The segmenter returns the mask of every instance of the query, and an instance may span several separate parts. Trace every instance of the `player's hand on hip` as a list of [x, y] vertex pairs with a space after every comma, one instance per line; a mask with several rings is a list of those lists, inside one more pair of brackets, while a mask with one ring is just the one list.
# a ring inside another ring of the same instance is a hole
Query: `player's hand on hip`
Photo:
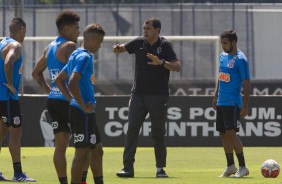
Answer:
[[95, 112], [96, 105], [95, 104], [91, 104], [90, 102], [84, 105], [86, 106], [83, 108], [84, 112], [88, 113], [92, 113]]
[[3, 83], [15, 96], [17, 92], [15, 88], [13, 88], [15, 87], [6, 83]]
[[163, 61], [164, 60], [161, 60], [156, 56], [150, 53], [146, 53], [148, 54], [146, 56], [152, 60], [152, 62], [148, 62], [148, 64], [153, 65], [162, 65]]

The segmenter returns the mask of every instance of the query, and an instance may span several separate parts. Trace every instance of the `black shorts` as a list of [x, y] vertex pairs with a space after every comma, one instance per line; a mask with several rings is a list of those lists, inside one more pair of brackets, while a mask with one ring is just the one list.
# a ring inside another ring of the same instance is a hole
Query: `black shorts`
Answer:
[[0, 117], [6, 125], [7, 127], [11, 127], [12, 126], [14, 128], [22, 127], [22, 117], [21, 110], [19, 102], [19, 100], [7, 100], [5, 101], [0, 101]]
[[239, 108], [236, 106], [217, 106], [216, 119], [216, 130], [222, 133], [225, 133], [226, 130], [235, 130], [237, 133], [239, 130], [239, 125], [240, 125], [238, 121], [240, 118], [240, 108]]
[[95, 144], [101, 143], [101, 139], [100, 134], [97, 127], [96, 121], [96, 117], [95, 113], [87, 114], [86, 114], [81, 110], [80, 109], [73, 106], [69, 106], [69, 117], [73, 133], [74, 140], [74, 144], [75, 148], [83, 148], [88, 147], [95, 148]]
[[71, 129], [68, 114], [69, 103], [68, 101], [56, 99], [48, 98], [47, 103], [47, 108], [52, 120], [52, 125], [54, 134], [61, 132], [71, 132]]

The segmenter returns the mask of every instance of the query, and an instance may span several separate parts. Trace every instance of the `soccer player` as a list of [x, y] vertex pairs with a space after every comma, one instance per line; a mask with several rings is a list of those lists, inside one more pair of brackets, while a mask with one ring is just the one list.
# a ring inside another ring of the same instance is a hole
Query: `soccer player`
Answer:
[[[91, 154], [91, 162], [90, 164], [94, 179], [95, 184], [103, 184], [102, 159], [103, 152], [100, 135], [97, 127], [95, 111], [96, 101], [94, 94], [94, 75], [93, 71], [94, 67], [91, 53], [97, 52], [100, 47], [104, 37], [105, 33], [104, 29], [99, 25], [94, 23], [87, 26], [86, 27], [83, 32], [83, 42], [81, 48], [76, 49], [70, 56], [68, 62], [55, 81], [58, 87], [67, 98], [71, 98], [69, 109], [69, 117], [73, 131], [74, 138], [75, 152], [71, 170], [71, 184], [78, 184], [83, 173], [83, 166], [87, 160], [86, 158], [89, 153]], [[68, 89], [64, 82], [69, 78]]]
[[[26, 32], [26, 24], [23, 19], [16, 17], [10, 21], [9, 28], [10, 36], [3, 39], [0, 43], [0, 49], [1, 53], [0, 62], [0, 125], [0, 147], [5, 136], [8, 131], [9, 133], [9, 150], [12, 158], [14, 171], [14, 177], [11, 179], [14, 181], [22, 181], [35, 182], [37, 181], [29, 177], [22, 172], [21, 157], [21, 144], [20, 142], [22, 134], [22, 116], [20, 107], [18, 94], [19, 90], [20, 83], [22, 70], [22, 63], [21, 44], [24, 40]], [[0, 172], [0, 181], [8, 180]]]
[[152, 132], [152, 137], [154, 141], [154, 146], [157, 170], [156, 177], [168, 177], [163, 168], [166, 167], [166, 158], [167, 154], [165, 141], [166, 127], [165, 129], [167, 114], [167, 105], [169, 98], [169, 90], [168, 86], [170, 71], [180, 71], [180, 63], [174, 51], [172, 43], [164, 38], [159, 36], [161, 28], [161, 23], [159, 19], [155, 18], [148, 18], [143, 25], [143, 36], [135, 39], [125, 44], [115, 44], [112, 51], [117, 54], [127, 52], [130, 54], [135, 54], [135, 77], [131, 97], [129, 103], [129, 120], [128, 129], [125, 142], [125, 147], [123, 155], [123, 162], [124, 168], [116, 175], [120, 177], [134, 177], [134, 164], [139, 132], [147, 114], [150, 113]]
[[[42, 55], [39, 59], [36, 65], [33, 70], [32, 75], [39, 85], [49, 94], [47, 102], [47, 108], [50, 115], [52, 119], [52, 123], [53, 131], [55, 135], [55, 149], [53, 159], [54, 164], [60, 183], [64, 184], [68, 183], [67, 175], [67, 171], [66, 150], [68, 146], [70, 135], [71, 129], [68, 117], [68, 109], [70, 98], [65, 98], [56, 85], [54, 81], [61, 70], [66, 64], [70, 55], [77, 47], [77, 39], [79, 35], [79, 26], [80, 16], [76, 13], [72, 11], [68, 10], [62, 10], [58, 15], [56, 19], [56, 24], [58, 31], [59, 36], [46, 47]], [[44, 77], [43, 73], [46, 69], [48, 68], [51, 80], [51, 86], [47, 83]], [[82, 179], [82, 183], [85, 183], [87, 174], [88, 166], [89, 165], [85, 166], [84, 176]]]
[[[211, 106], [216, 110], [216, 129], [220, 132], [220, 136], [226, 157], [227, 163], [227, 167], [220, 177], [228, 177], [234, 173], [236, 178], [246, 176], [250, 173], [246, 166], [243, 151], [243, 145], [239, 138], [236, 134], [239, 130], [239, 125], [238, 121], [240, 117], [245, 117], [248, 113], [248, 109], [250, 90], [250, 84], [249, 63], [245, 55], [237, 47], [237, 33], [233, 30], [226, 30], [221, 35], [221, 44], [223, 51], [220, 55], [219, 62], [220, 62], [219, 73], [219, 77], [215, 95]], [[235, 151], [239, 164], [239, 169], [237, 169], [234, 163], [233, 150]], [[242, 101], [241, 90], [243, 86], [243, 93], [244, 97]]]

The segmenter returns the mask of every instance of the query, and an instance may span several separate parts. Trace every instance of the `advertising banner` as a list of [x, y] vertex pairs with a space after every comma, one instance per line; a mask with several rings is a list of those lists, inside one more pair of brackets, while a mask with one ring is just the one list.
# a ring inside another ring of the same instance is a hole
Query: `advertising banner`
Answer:
[[[215, 80], [210, 80], [188, 81], [182, 80], [180, 81], [172, 81], [169, 83], [170, 93], [173, 96], [207, 95], [214, 95], [215, 85]], [[128, 81], [124, 81], [120, 82], [116, 81], [104, 82], [100, 82], [96, 81], [95, 90], [96, 96], [101, 95], [128, 95], [132, 87], [132, 82]], [[281, 80], [252, 80], [251, 91], [251, 95], [257, 96], [268, 95], [275, 95], [282, 96]]]
[[[215, 121], [216, 115], [215, 111], [211, 108], [212, 96], [171, 96], [168, 107], [167, 122], [167, 133], [166, 138], [167, 146], [221, 146], [221, 142], [219, 137], [219, 133], [215, 130]], [[266, 96], [251, 96], [249, 116], [240, 120], [240, 130], [238, 134], [243, 142], [244, 146], [282, 146], [282, 107], [281, 105], [282, 97]], [[102, 137], [103, 146], [123, 146], [128, 125], [128, 104], [129, 96], [114, 96], [103, 97], [101, 96], [97, 98], [97, 109], [96, 113], [98, 126]], [[54, 146], [54, 135], [52, 129], [50, 117], [46, 108], [47, 97], [31, 97], [25, 96], [20, 98], [24, 122], [22, 142], [22, 146]], [[151, 136], [151, 127], [150, 118], [148, 114], [140, 131], [139, 140], [139, 146], [152, 146], [153, 142]]]

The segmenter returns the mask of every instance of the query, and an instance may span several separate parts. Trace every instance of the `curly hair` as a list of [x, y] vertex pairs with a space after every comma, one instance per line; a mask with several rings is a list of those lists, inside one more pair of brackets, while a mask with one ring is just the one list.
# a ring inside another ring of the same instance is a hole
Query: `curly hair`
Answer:
[[62, 10], [58, 15], [56, 19], [56, 23], [58, 31], [61, 32], [61, 31], [64, 27], [64, 26], [68, 25], [72, 25], [75, 24], [75, 23], [80, 21], [80, 16], [76, 13], [70, 10]]

